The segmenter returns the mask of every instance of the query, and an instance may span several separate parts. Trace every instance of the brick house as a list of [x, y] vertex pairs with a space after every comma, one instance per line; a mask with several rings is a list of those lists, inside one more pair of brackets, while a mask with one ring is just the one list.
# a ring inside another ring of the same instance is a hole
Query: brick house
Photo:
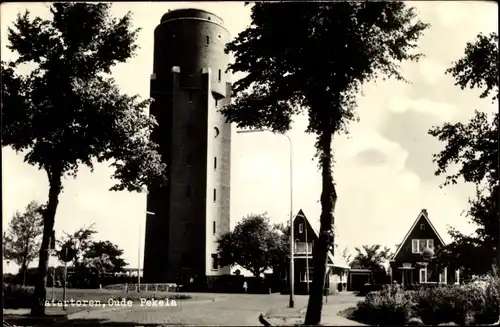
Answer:
[[[294, 220], [294, 231], [295, 249], [294, 254], [295, 262], [294, 264], [295, 294], [307, 294], [307, 284], [311, 285], [314, 270], [313, 265], [312, 252], [314, 244], [318, 239], [318, 234], [310, 224], [302, 210], [299, 211]], [[328, 256], [325, 289], [328, 289], [330, 294], [338, 290], [346, 290], [348, 273], [350, 268], [343, 260], [334, 256], [333, 251], [329, 251]], [[282, 270], [282, 277], [287, 280], [287, 285], [289, 285], [287, 277], [288, 276], [289, 266]]]
[[435, 252], [441, 247], [445, 245], [445, 243], [431, 222], [426, 209], [422, 209], [420, 213], [398, 247], [390, 261], [390, 265], [389, 272], [391, 283], [396, 282], [405, 286], [420, 284], [442, 284], [459, 283], [460, 276], [459, 271], [450, 267], [439, 269], [424, 259], [423, 252], [425, 248], [431, 249]]

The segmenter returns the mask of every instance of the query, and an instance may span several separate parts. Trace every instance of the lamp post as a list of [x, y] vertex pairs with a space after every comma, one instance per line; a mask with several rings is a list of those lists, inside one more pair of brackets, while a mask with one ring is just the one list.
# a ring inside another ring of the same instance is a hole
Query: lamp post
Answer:
[[[293, 237], [294, 233], [293, 216], [293, 163], [292, 142], [289, 136], [285, 134], [277, 134], [284, 136], [288, 139], [289, 143], [289, 153], [290, 187], [290, 270], [289, 274], [290, 292], [289, 307], [292, 308], [294, 307], [294, 244]], [[272, 132], [271, 130], [265, 129], [258, 129], [254, 130], [240, 130], [236, 133], [245, 133], [268, 132]]]
[[301, 216], [303, 218], [304, 224], [305, 241], [306, 245], [306, 252], [305, 250], [306, 256], [306, 284], [307, 292], [309, 295], [309, 264], [308, 259], [309, 259], [308, 255], [308, 251], [309, 245], [308, 247], [307, 231], [307, 227], [306, 218], [304, 215], [300, 214], [297, 216]]
[[[142, 236], [141, 229], [141, 225], [139, 225], [139, 230], [138, 255], [138, 266], [137, 270], [138, 276], [138, 285], [137, 289], [139, 293], [140, 291], [140, 286], [141, 280], [140, 273], [141, 267], [140, 269], [141, 263], [140, 265], [141, 259], [140, 261], [141, 251], [141, 242]], [[146, 211], [145, 210], [146, 215], [155, 215], [155, 213], [154, 212]]]

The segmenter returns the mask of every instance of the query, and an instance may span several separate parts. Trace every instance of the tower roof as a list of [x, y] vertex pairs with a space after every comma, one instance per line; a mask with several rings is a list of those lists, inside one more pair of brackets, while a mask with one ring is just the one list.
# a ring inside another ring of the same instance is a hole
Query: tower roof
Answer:
[[205, 10], [194, 8], [182, 8], [184, 9], [171, 10], [164, 14], [161, 19], [160, 24], [173, 19], [184, 18], [200, 18], [209, 20], [213, 20], [216, 23], [223, 25], [224, 23], [223, 19], [219, 16], [214, 14], [211, 12]]

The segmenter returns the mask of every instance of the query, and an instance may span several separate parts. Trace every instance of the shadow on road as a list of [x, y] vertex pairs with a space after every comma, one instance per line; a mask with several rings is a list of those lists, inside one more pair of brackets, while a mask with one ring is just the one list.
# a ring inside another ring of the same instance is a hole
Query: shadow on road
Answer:
[[48, 326], [62, 320], [66, 320], [66, 315], [52, 315], [45, 317], [32, 317], [24, 315], [4, 315], [3, 320], [16, 326], [36, 326], [34, 325], [41, 326]]
[[[135, 322], [116, 322], [100, 319], [71, 319], [73, 320], [68, 320], [60, 322], [56, 324], [48, 325], [45, 324], [42, 326], [47, 327], [65, 326], [72, 327], [87, 327], [94, 326], [92, 327], [102, 326], [125, 327], [156, 327], [163, 326], [156, 323], [148, 324], [139, 324]], [[174, 324], [177, 326], [181, 326], [181, 324]]]

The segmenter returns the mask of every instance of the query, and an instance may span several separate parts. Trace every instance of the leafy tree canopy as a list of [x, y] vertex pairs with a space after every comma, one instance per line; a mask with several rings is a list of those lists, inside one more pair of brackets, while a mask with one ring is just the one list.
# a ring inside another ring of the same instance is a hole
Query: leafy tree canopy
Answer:
[[365, 245], [364, 244], [361, 248], [355, 247], [356, 253], [354, 257], [350, 263], [351, 268], [367, 269], [371, 269], [375, 271], [384, 269], [384, 263], [391, 258], [392, 255], [390, 249], [387, 247], [382, 248], [381, 244], [371, 245], [373, 246]]
[[23, 213], [17, 211], [10, 222], [7, 230], [3, 234], [3, 258], [7, 260], [12, 261], [21, 267], [21, 272], [24, 274], [29, 264], [37, 258], [40, 247], [43, 230], [43, 213], [45, 206], [41, 205], [35, 201], [31, 201], [26, 207]]
[[287, 237], [277, 229], [271, 226], [267, 214], [250, 214], [237, 224], [234, 230], [222, 235], [218, 240], [218, 249], [219, 265], [224, 266], [239, 265], [250, 271], [254, 276], [259, 277], [266, 270], [284, 262], [288, 251], [287, 244]]
[[63, 250], [64, 246], [68, 246], [75, 250], [76, 255], [73, 259], [73, 266], [77, 267], [83, 263], [83, 259], [86, 252], [90, 248], [93, 243], [93, 237], [97, 232], [92, 225], [89, 227], [83, 227], [79, 229], [72, 233], [66, 233], [65, 237], [61, 239], [57, 242], [60, 246], [59, 252]]
[[[119, 181], [114, 190], [126, 189], [135, 191], [139, 190], [153, 178], [161, 176], [163, 165], [156, 150], [157, 146], [150, 141], [148, 136], [155, 123], [154, 118], [147, 115], [148, 100], [140, 101], [138, 96], [121, 95], [114, 80], [107, 75], [113, 66], [130, 58], [138, 47], [134, 44], [139, 30], [131, 30], [131, 13], [119, 19], [109, 17], [110, 4], [64, 3], [53, 3], [50, 9], [53, 16], [53, 20], [43, 20], [37, 17], [32, 20], [28, 11], [18, 16], [12, 28], [8, 28], [8, 48], [18, 55], [18, 60], [2, 64], [2, 89], [3, 133], [2, 146], [9, 146], [18, 151], [25, 151], [25, 161], [46, 171], [50, 178], [59, 178], [65, 174], [76, 176], [80, 164], [93, 168], [94, 159], [100, 162], [111, 160], [115, 171], [113, 177]], [[36, 67], [26, 76], [15, 74], [19, 64], [30, 63]]]
[[263, 2], [252, 5], [252, 24], [227, 45], [226, 52], [234, 53], [235, 61], [228, 69], [233, 72], [249, 73], [248, 75], [234, 83], [233, 90], [236, 101], [222, 110], [230, 121], [238, 123], [238, 127], [267, 128], [280, 132], [289, 130], [293, 115], [307, 110], [310, 119], [307, 131], [319, 134], [324, 133], [323, 125], [328, 123], [330, 132], [337, 132], [354, 118], [355, 95], [362, 84], [382, 75], [404, 80], [399, 71], [401, 61], [418, 59], [421, 55], [410, 51], [416, 47], [415, 42], [428, 25], [414, 21], [415, 12], [400, 2], [383, 3], [356, 2], [350, 3], [269, 3]]
[[[123, 251], [116, 245], [109, 241], [96, 241], [91, 243], [89, 247], [85, 251], [83, 257], [86, 259], [92, 259], [99, 258], [100, 262], [110, 263], [107, 265], [102, 265], [106, 268], [105, 272], [122, 272], [124, 267], [128, 265], [122, 257]], [[108, 260], [103, 260], [104, 257]]]
[[[466, 235], [454, 229], [449, 230], [454, 241], [439, 252], [439, 261], [451, 261], [470, 274], [483, 274], [495, 264], [495, 253], [497, 254], [496, 265], [500, 264], [500, 252], [498, 248], [500, 226], [498, 205], [499, 195], [498, 171], [499, 167], [499, 134], [498, 127], [499, 121], [498, 112], [491, 115], [476, 110], [471, 120], [465, 124], [461, 122], [452, 124], [447, 123], [439, 127], [433, 127], [428, 133], [445, 143], [445, 148], [433, 156], [438, 168], [435, 175], [446, 175], [446, 179], [443, 185], [456, 184], [460, 180], [475, 184], [477, 188], [476, 198], [470, 200], [470, 207], [467, 216], [477, 228], [474, 234]], [[486, 36], [480, 33], [474, 42], [469, 42], [466, 46], [464, 56], [454, 63], [452, 67], [446, 71], [456, 79], [456, 84], [463, 89], [470, 88], [479, 88], [483, 90], [480, 97], [485, 98], [490, 97], [494, 102], [498, 100], [498, 36], [495, 32]], [[457, 171], [453, 171], [455, 167], [459, 167]]]

